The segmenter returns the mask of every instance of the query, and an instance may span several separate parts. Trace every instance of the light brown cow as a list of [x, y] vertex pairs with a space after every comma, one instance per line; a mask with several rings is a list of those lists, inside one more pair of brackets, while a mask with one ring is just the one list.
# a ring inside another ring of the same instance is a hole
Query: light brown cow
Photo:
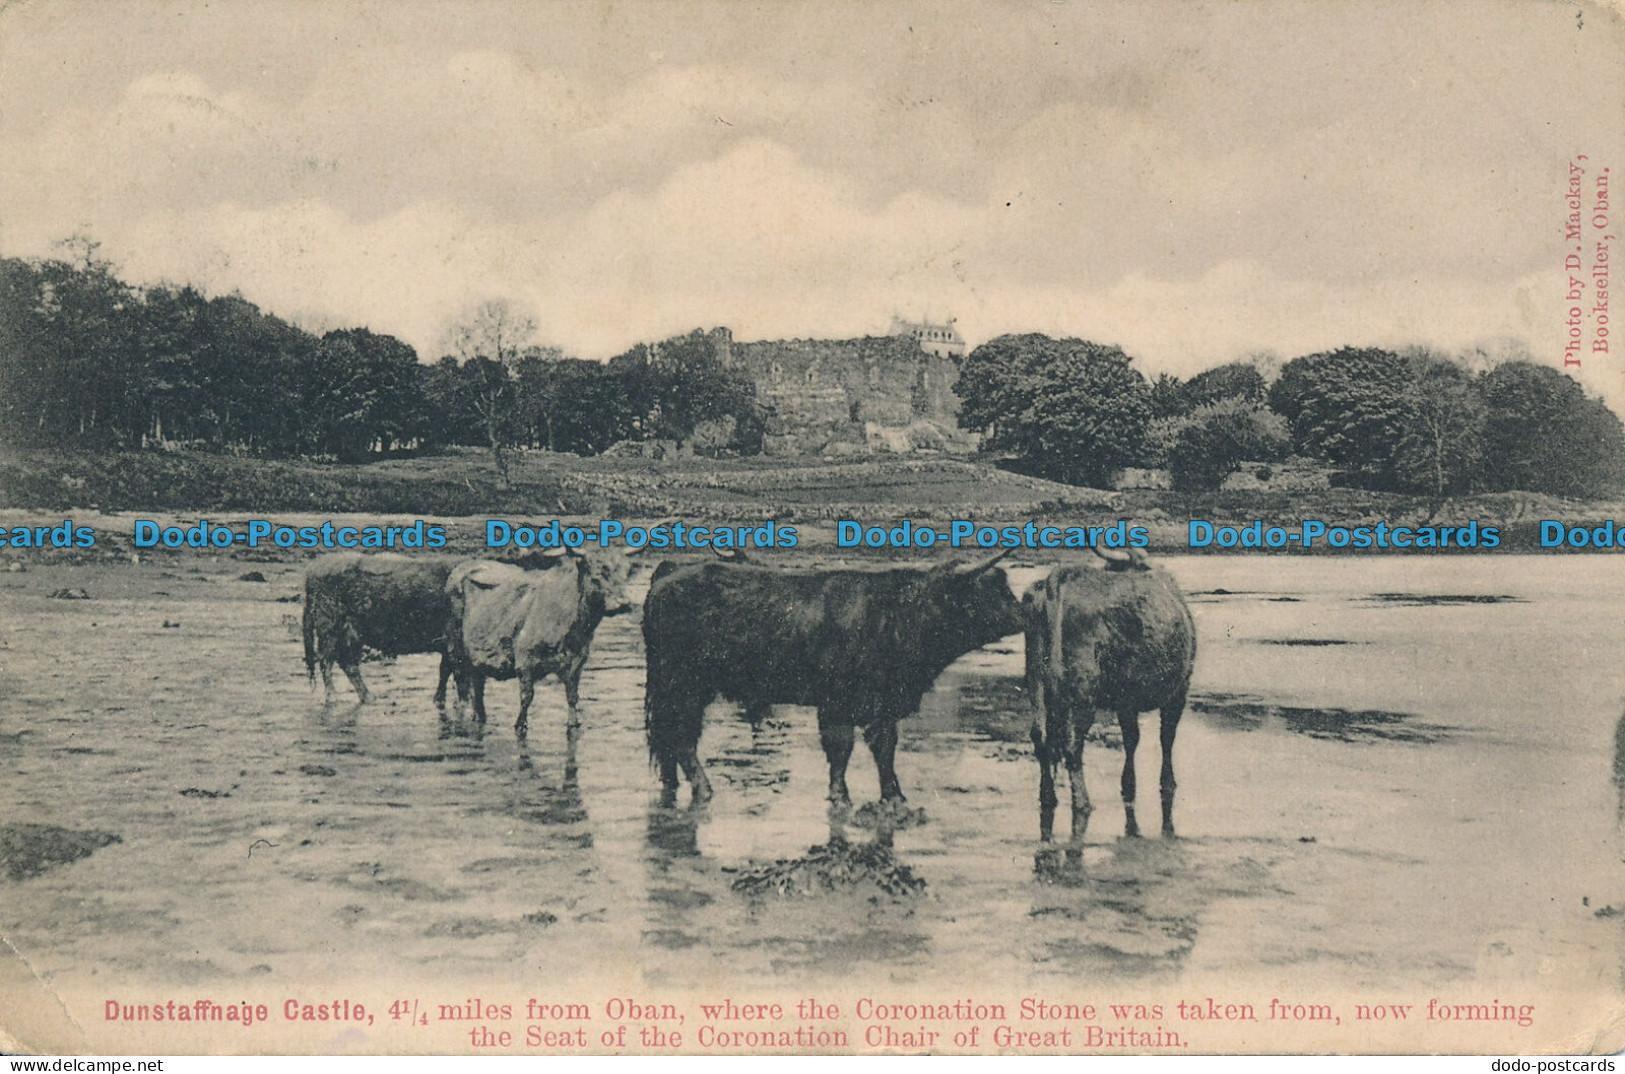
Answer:
[[487, 678], [520, 679], [520, 706], [514, 729], [521, 739], [527, 736], [529, 711], [537, 680], [554, 673], [564, 685], [571, 727], [578, 724], [579, 682], [597, 626], [606, 615], [620, 614], [630, 607], [620, 595], [625, 569], [609, 557], [585, 558], [574, 554], [558, 557], [549, 568], [532, 572], [507, 564], [484, 560], [465, 561], [451, 571], [444, 586], [452, 616], [451, 649], [461, 702], [472, 696], [475, 718], [485, 723], [484, 686]]

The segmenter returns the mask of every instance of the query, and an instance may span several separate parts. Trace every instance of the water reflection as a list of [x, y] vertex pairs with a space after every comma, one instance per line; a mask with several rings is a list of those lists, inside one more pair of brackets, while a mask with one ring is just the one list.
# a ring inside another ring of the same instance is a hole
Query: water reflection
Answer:
[[672, 858], [699, 857], [698, 826], [706, 814], [704, 804], [682, 809], [664, 803], [669, 794], [664, 792], [660, 795], [662, 804], [650, 809], [645, 821], [645, 844], [653, 852], [646, 857], [658, 867], [669, 864]]
[[525, 740], [519, 739], [515, 811], [522, 818], [546, 825], [571, 825], [583, 823], [589, 820], [579, 781], [578, 747], [581, 734], [580, 724], [571, 724], [567, 729], [562, 783], [555, 788], [542, 775]]

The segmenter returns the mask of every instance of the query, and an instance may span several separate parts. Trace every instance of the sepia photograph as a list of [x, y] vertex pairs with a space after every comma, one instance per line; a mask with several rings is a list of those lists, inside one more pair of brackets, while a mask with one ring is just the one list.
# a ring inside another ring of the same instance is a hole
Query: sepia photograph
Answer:
[[8, 0], [0, 10], [0, 1044], [9, 1055], [1468, 1055], [1605, 1057], [1625, 1049], [1625, 376], [1608, 304], [1620, 223], [1610, 169], [1625, 165], [1625, 13], [1601, 0], [1231, 0], [1227, 2], [610, 0]]

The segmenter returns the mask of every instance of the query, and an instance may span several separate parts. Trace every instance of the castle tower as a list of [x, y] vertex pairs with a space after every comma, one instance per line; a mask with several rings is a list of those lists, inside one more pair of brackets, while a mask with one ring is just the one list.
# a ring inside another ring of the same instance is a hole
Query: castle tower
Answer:
[[951, 317], [944, 323], [935, 323], [927, 319], [917, 322], [906, 321], [894, 313], [888, 334], [892, 336], [906, 336], [915, 339], [923, 351], [931, 355], [959, 360], [966, 354], [966, 343], [955, 327], [955, 319]]

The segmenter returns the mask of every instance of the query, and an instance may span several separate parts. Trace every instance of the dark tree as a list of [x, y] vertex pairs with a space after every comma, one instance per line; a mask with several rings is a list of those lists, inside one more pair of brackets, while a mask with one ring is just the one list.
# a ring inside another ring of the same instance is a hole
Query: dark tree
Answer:
[[1303, 357], [1288, 362], [1268, 394], [1270, 408], [1290, 422], [1293, 452], [1331, 462], [1357, 475], [1361, 483], [1372, 488], [1392, 488], [1397, 483], [1396, 466], [1406, 427], [1406, 393], [1411, 374], [1405, 358], [1391, 352], [1373, 348], [1347, 348]]
[[1227, 399], [1237, 398], [1252, 403], [1262, 403], [1266, 395], [1266, 387], [1263, 376], [1252, 363], [1244, 361], [1236, 361], [1205, 370], [1184, 383], [1181, 391], [1186, 412]]
[[418, 437], [420, 430], [421, 367], [414, 349], [394, 337], [375, 334], [363, 328], [329, 332], [297, 362], [296, 389], [300, 402], [297, 412], [300, 450], [356, 461], [375, 450], [388, 451]]
[[1036, 471], [1065, 481], [1104, 486], [1112, 470], [1133, 462], [1140, 456], [1151, 412], [1150, 389], [1122, 349], [1075, 339], [1056, 340], [1040, 334], [1003, 335], [976, 348], [964, 361], [955, 390], [963, 401], [960, 414], [961, 427], [986, 431], [988, 448], [1017, 455]]
[[1197, 408], [1181, 422], [1167, 453], [1167, 462], [1174, 489], [1184, 491], [1213, 491], [1245, 461], [1273, 461], [1285, 456], [1290, 444], [1285, 420], [1259, 403], [1236, 395]]
[[1165, 373], [1160, 373], [1150, 385], [1149, 402], [1152, 420], [1181, 417], [1188, 412], [1183, 384], [1178, 377]]
[[1516, 489], [1570, 496], [1596, 496], [1618, 490], [1625, 467], [1625, 436], [1618, 418], [1601, 401], [1587, 397], [1579, 384], [1556, 368], [1516, 360], [1493, 368], [1479, 379], [1478, 388], [1483, 407], [1483, 478], [1492, 491]]
[[614, 443], [633, 436], [634, 413], [621, 380], [603, 363], [574, 359], [531, 356], [522, 360], [519, 367], [521, 408], [526, 424], [527, 436], [533, 444], [555, 451], [587, 455], [600, 453]]
[[139, 296], [113, 276], [110, 264], [93, 260], [94, 245], [85, 248], [83, 263], [6, 261], [0, 290], [0, 412], [5, 415], [7, 436], [20, 442], [73, 443], [95, 446], [118, 446], [139, 433], [139, 403], [129, 395], [139, 358], [132, 311], [139, 306]]
[[747, 376], [723, 366], [714, 338], [697, 331], [656, 344], [640, 344], [611, 360], [610, 369], [622, 385], [628, 407], [636, 416], [633, 424], [636, 436], [642, 439], [669, 439], [689, 443], [698, 427], [705, 423], [730, 422], [734, 430], [728, 449], [745, 453], [753, 440], [758, 451], [765, 423], [756, 399], [754, 382]]
[[421, 375], [421, 420], [424, 437], [428, 442], [438, 445], [476, 446], [484, 441], [478, 413], [469, 397], [462, 369], [455, 357], [448, 355], [425, 367]]

